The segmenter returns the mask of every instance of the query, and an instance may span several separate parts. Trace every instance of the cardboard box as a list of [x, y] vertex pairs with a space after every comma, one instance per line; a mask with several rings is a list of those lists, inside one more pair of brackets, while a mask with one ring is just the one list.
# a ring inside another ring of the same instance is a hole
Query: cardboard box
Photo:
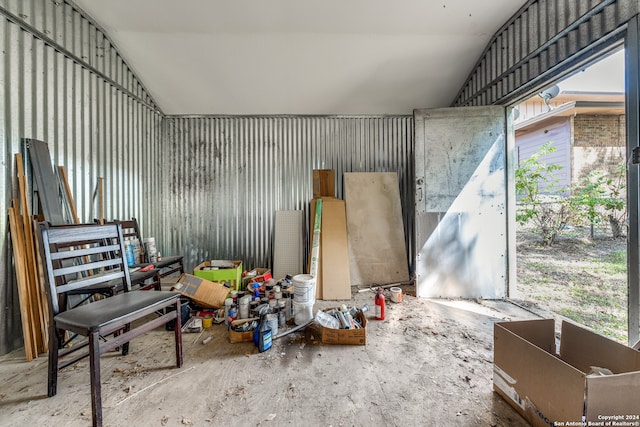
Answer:
[[313, 198], [328, 197], [335, 197], [335, 182], [334, 171], [331, 169], [322, 169], [318, 170], [312, 170], [313, 192]]
[[355, 345], [366, 345], [366, 326], [367, 320], [363, 313], [359, 313], [355, 316], [361, 321], [363, 328], [357, 329], [334, 329], [328, 328], [318, 325], [320, 330], [321, 336], [320, 336], [322, 344], [332, 344]]
[[[228, 333], [229, 341], [232, 343], [249, 342], [253, 341], [254, 330], [249, 331], [245, 332], [237, 332], [230, 328]], [[232, 326], [235, 326], [244, 323], [255, 321], [259, 321], [259, 318], [250, 318], [246, 319], [242, 319], [236, 320], [232, 322]]]
[[242, 278], [242, 290], [246, 290], [248, 283], [255, 282], [263, 282], [268, 280], [272, 278], [271, 270], [267, 268], [255, 268], [248, 272], [246, 276]]
[[199, 306], [207, 308], [219, 308], [224, 306], [224, 302], [229, 293], [229, 288], [219, 284], [193, 275], [183, 274], [179, 277], [178, 281], [171, 290], [178, 292], [192, 300]]
[[[559, 354], [556, 353], [555, 324], [553, 319], [495, 323], [494, 328], [494, 390], [534, 426], [605, 425], [607, 421], [623, 421], [640, 422], [640, 366], [640, 352], [568, 322], [562, 322]], [[595, 374], [592, 367], [604, 368], [612, 371], [612, 375]], [[606, 418], [616, 416], [623, 418]]]
[[[229, 281], [232, 290], [240, 290], [241, 285], [242, 267], [242, 261], [237, 260], [233, 261], [217, 261], [206, 261], [194, 268], [194, 274], [195, 276], [204, 278], [210, 281], [222, 283]], [[229, 268], [230, 264], [234, 266], [234, 267]], [[211, 268], [218, 268], [216, 269], [209, 269]]]

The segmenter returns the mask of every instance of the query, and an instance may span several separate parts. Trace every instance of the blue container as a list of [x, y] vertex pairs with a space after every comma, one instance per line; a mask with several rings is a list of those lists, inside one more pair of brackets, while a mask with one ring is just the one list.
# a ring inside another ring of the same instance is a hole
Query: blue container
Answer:
[[134, 249], [134, 245], [130, 244], [127, 243], [125, 247], [126, 258], [128, 266], [132, 266], [135, 264]]

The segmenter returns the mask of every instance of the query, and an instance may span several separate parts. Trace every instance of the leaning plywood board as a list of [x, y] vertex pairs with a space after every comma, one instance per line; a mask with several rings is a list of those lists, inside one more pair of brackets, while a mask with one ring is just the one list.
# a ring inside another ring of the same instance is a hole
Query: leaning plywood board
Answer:
[[275, 224], [273, 275], [276, 279], [284, 278], [287, 274], [293, 276], [302, 273], [303, 239], [303, 211], [276, 211]]
[[409, 277], [398, 179], [396, 173], [345, 173], [343, 178], [347, 215], [349, 256], [351, 285], [367, 285], [395, 283], [408, 281]]
[[350, 273], [345, 202], [343, 200], [323, 197], [322, 214], [321, 239], [320, 249], [322, 262], [322, 300], [351, 300]]

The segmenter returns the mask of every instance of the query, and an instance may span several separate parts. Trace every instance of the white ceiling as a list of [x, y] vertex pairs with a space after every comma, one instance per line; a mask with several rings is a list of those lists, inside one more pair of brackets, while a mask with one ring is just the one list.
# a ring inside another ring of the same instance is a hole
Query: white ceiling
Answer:
[[450, 105], [493, 34], [524, 4], [525, 0], [246, 0], [74, 0], [105, 30], [164, 112], [171, 114], [410, 114], [414, 108], [445, 107]]

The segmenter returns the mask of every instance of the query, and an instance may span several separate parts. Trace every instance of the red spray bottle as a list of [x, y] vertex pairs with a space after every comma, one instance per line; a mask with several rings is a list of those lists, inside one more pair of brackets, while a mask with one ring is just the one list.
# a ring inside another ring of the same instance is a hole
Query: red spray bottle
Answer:
[[376, 292], [375, 301], [375, 318], [378, 320], [384, 320], [385, 318], [385, 298], [382, 291], [382, 288], [378, 288]]

